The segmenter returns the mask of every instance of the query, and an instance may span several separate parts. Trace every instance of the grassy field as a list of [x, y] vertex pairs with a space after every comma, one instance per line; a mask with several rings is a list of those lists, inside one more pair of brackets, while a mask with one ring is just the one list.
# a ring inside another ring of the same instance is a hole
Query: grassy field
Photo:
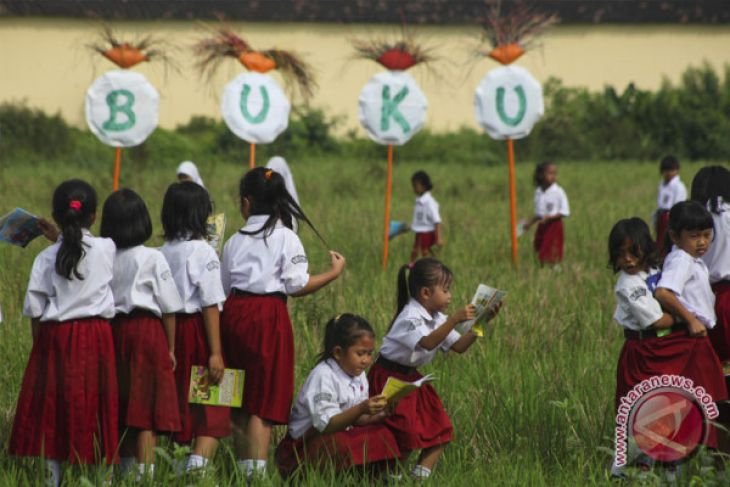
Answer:
[[[519, 239], [520, 268], [514, 270], [510, 263], [506, 166], [491, 167], [440, 165], [395, 160], [393, 219], [410, 220], [414, 195], [410, 188], [410, 175], [419, 168], [430, 172], [445, 223], [445, 246], [438, 256], [455, 271], [454, 304], [467, 303], [479, 281], [508, 290], [507, 302], [486, 336], [465, 354], [441, 356], [424, 370], [438, 375], [437, 388], [453, 420], [457, 435], [436, 469], [433, 485], [609, 485], [607, 470], [612, 446], [615, 365], [623, 338], [612, 320], [614, 276], [607, 266], [606, 234], [617, 219], [636, 215], [648, 220], [654, 207], [659, 176], [656, 163], [567, 163], [559, 166], [559, 181], [569, 196], [572, 214], [566, 221], [566, 257], [561, 272], [540, 268], [532, 254], [530, 233]], [[296, 341], [296, 384], [303, 382], [319, 350], [324, 324], [329, 317], [347, 311], [364, 315], [382, 336], [394, 311], [396, 270], [407, 260], [413, 237], [403, 236], [391, 241], [390, 266], [385, 273], [380, 267], [385, 161], [300, 160], [290, 157], [303, 207], [331, 247], [343, 253], [348, 261], [344, 277], [313, 296], [293, 300], [292, 312]], [[10, 460], [6, 450], [17, 394], [31, 344], [28, 320], [21, 316], [22, 302], [33, 257], [47, 244], [38, 238], [26, 249], [0, 244], [0, 298], [5, 320], [0, 326], [0, 356], [4, 359], [0, 379], [0, 485], [35, 484], [39, 478], [38, 463]], [[41, 167], [16, 164], [0, 168], [0, 214], [18, 205], [38, 214], [49, 215], [51, 192], [60, 181], [74, 176], [89, 180], [97, 189], [102, 202], [111, 188], [111, 154], [96, 171], [76, 169], [70, 161], [55, 161]], [[229, 235], [243, 223], [236, 207], [237, 182], [242, 172], [238, 162], [198, 164], [218, 210], [227, 213]], [[122, 183], [143, 195], [153, 216], [155, 235], [148, 245], [160, 245], [159, 212], [165, 187], [174, 177], [174, 166], [122, 169]], [[232, 454], [227, 442], [216, 459], [216, 480], [201, 480], [199, 485], [239, 485]], [[524, 218], [532, 214], [532, 163], [517, 166], [519, 215]], [[300, 231], [314, 272], [327, 266], [327, 249], [308, 228]], [[96, 471], [68, 472], [69, 485], [95, 481]], [[699, 485], [714, 485], [713, 475], [701, 474], [697, 462], [688, 471]], [[331, 475], [311, 475], [304, 485], [328, 485], [336, 482]], [[684, 163], [681, 176], [688, 186], [701, 164]], [[170, 473], [169, 462], [161, 459], [156, 483], [165, 483]], [[358, 484], [357, 478], [345, 477], [340, 484]], [[281, 484], [274, 471], [266, 483]], [[164, 454], [175, 455], [169, 447]]]

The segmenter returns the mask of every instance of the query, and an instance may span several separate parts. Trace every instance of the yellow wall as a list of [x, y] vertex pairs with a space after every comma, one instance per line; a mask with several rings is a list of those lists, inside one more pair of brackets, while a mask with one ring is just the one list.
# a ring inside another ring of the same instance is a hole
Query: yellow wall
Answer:
[[[542, 47], [525, 55], [518, 63], [527, 68], [541, 81], [551, 76], [560, 77], [568, 86], [584, 86], [596, 91], [608, 84], [621, 88], [633, 80], [640, 88], [656, 89], [664, 77], [676, 82], [684, 70], [705, 60], [718, 69], [730, 61], [730, 26], [557, 26], [544, 38]], [[0, 18], [0, 102], [25, 100], [29, 106], [41, 108], [50, 113], [60, 112], [71, 123], [84, 127], [83, 99], [85, 91], [95, 78], [115, 66], [84, 46], [98, 39], [99, 24], [93, 21], [75, 20]], [[382, 68], [374, 62], [351, 59], [350, 37], [382, 37], [395, 34], [399, 28], [392, 26], [309, 24], [239, 23], [232, 26], [255, 47], [291, 49], [301, 53], [315, 66], [320, 87], [312, 105], [346, 117], [346, 128], [357, 128], [357, 97], [367, 79]], [[205, 85], [194, 71], [190, 45], [207, 34], [199, 22], [117, 22], [112, 25], [119, 38], [133, 40], [152, 33], [178, 49], [172, 54], [180, 66], [180, 73], [165, 69], [161, 63], [151, 63], [136, 67], [161, 91], [160, 126], [171, 128], [197, 114], [219, 118], [219, 96], [225, 83], [242, 70], [235, 60], [227, 61], [210, 85]], [[420, 84], [430, 103], [427, 127], [437, 131], [453, 130], [465, 125], [475, 127], [472, 100], [475, 87], [485, 72], [497, 65], [490, 60], [470, 61], [471, 48], [476, 45], [479, 31], [476, 27], [457, 26], [435, 27], [417, 28], [420, 39], [437, 48], [436, 52], [441, 58], [431, 69], [416, 67], [411, 73]]]

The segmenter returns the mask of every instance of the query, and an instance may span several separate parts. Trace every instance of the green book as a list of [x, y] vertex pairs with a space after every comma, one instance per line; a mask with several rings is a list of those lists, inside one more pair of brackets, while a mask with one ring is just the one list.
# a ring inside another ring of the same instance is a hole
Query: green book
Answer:
[[238, 407], [242, 406], [244, 379], [244, 371], [239, 369], [224, 369], [224, 374], [223, 378], [219, 384], [214, 384], [210, 381], [207, 367], [200, 365], [193, 365], [191, 369], [191, 376], [189, 392], [189, 403], [219, 406]]

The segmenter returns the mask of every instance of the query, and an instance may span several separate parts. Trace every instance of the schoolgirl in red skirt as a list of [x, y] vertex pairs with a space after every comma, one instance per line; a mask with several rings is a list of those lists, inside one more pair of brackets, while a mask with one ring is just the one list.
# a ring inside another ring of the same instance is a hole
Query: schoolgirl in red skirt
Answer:
[[276, 449], [276, 464], [282, 476], [286, 479], [295, 473], [300, 466], [319, 468], [333, 467], [337, 471], [358, 467], [367, 473], [381, 474], [394, 464], [401, 454], [391, 430], [381, 422], [388, 415], [387, 401], [383, 395], [369, 396], [369, 388], [365, 371], [371, 363], [374, 346], [374, 331], [367, 321], [356, 315], [344, 314], [331, 319], [325, 328], [324, 348], [315, 367], [310, 373], [301, 389], [290, 416], [288, 432]]
[[564, 228], [562, 219], [570, 215], [568, 199], [564, 190], [557, 183], [557, 166], [551, 162], [544, 162], [537, 165], [534, 176], [536, 187], [534, 198], [535, 216], [524, 225], [524, 230], [528, 230], [532, 225], [539, 222], [534, 239], [534, 248], [541, 264], [558, 264], [563, 260], [564, 238]]
[[80, 180], [70, 180], [58, 185], [53, 196], [53, 218], [62, 231], [58, 241], [40, 253], [34, 262], [22, 313], [31, 318], [33, 345], [21, 387], [8, 450], [10, 455], [46, 458], [53, 485], [59, 485], [61, 476], [60, 462], [88, 464], [117, 462], [116, 451], [118, 444], [118, 394], [112, 335], [109, 320], [114, 314], [114, 302], [111, 286], [115, 247], [112, 240], [92, 236], [88, 229], [94, 222], [96, 211], [96, 193], [88, 183]]
[[[443, 313], [450, 303], [453, 274], [445, 265], [433, 258], [424, 258], [401, 268], [398, 275], [398, 311], [383, 342], [379, 356], [368, 375], [371, 395], [379, 394], [390, 376], [411, 382], [422, 377], [417, 368], [432, 361], [438, 351], [464, 353], [475, 341], [477, 336], [470, 330], [461, 335], [454, 329], [457, 324], [474, 317], [475, 309], [473, 305], [464, 306], [448, 317]], [[393, 431], [404, 459], [414, 450], [421, 450], [417, 463], [412, 471], [414, 477], [422, 479], [429, 476], [448, 443], [453, 439], [453, 427], [439, 396], [431, 384], [427, 383], [399, 401], [392, 414], [385, 419], [385, 424]]]
[[230, 367], [243, 369], [245, 373], [243, 407], [233, 410], [233, 420], [237, 427], [234, 441], [239, 467], [248, 479], [256, 472], [265, 472], [272, 425], [287, 424], [294, 391], [294, 359], [293, 332], [286, 305], [287, 295], [302, 296], [316, 291], [338, 277], [344, 268], [345, 260], [340, 254], [330, 251], [331, 269], [321, 274], [309, 276], [308, 261], [301, 242], [291, 227], [295, 218], [311, 224], [287, 190], [282, 176], [273, 170], [259, 167], [251, 170], [241, 180], [239, 189], [241, 212], [247, 224], [229, 239], [224, 246], [222, 264], [222, 281], [228, 297], [223, 310], [221, 330], [226, 360]]
[[224, 370], [219, 322], [219, 307], [225, 300], [220, 277], [220, 261], [214, 249], [205, 240], [208, 231], [206, 221], [212, 210], [209, 195], [204, 188], [191, 181], [183, 181], [169, 186], [163, 201], [162, 215], [165, 243], [160, 249], [167, 261], [182, 301], [182, 309], [176, 314], [175, 331], [175, 376], [181, 423], [181, 430], [172, 437], [177, 443], [187, 444], [193, 442], [192, 452], [187, 461], [187, 471], [206, 467], [217, 448], [219, 439], [231, 435], [229, 407], [189, 404], [188, 398], [192, 366], [207, 366], [210, 379], [214, 383], [219, 383], [223, 376]]
[[102, 215], [101, 235], [112, 239], [118, 247], [114, 264], [114, 277], [111, 284], [115, 300], [115, 316], [113, 326], [120, 400], [120, 426], [124, 432], [120, 453], [123, 473], [134, 468], [139, 476], [153, 474], [157, 433], [171, 433], [181, 430], [174, 373], [175, 313], [183, 306], [166, 259], [158, 250], [142, 246], [152, 233], [152, 225], [147, 207], [139, 195], [130, 189], [122, 189], [111, 194], [105, 202]]
[[433, 185], [428, 174], [424, 171], [418, 171], [412, 175], [411, 180], [414, 193], [417, 195], [411, 225], [411, 229], [415, 234], [415, 238], [410, 260], [413, 262], [419, 257], [432, 255], [432, 247], [442, 245], [441, 228], [441, 218], [439, 210], [439, 204], [434, 198], [431, 192]]
[[[659, 169], [662, 178], [658, 185], [657, 198], [657, 208], [654, 215], [657, 254], [660, 259], [663, 259], [667, 252], [666, 245], [667, 232], [669, 220], [669, 211], [676, 203], [687, 200], [687, 190], [679, 175], [680, 165], [679, 160], [675, 157], [671, 155], [667, 155], [660, 160]], [[707, 200], [700, 202], [704, 204]]]

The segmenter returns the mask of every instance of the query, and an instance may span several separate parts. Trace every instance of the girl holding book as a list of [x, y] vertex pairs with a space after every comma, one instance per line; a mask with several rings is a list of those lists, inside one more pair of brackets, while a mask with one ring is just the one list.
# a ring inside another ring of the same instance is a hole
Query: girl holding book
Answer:
[[173, 435], [177, 443], [195, 442], [186, 466], [188, 471], [205, 467], [217, 448], [219, 439], [230, 435], [230, 408], [188, 403], [188, 397], [192, 365], [204, 365], [208, 367], [210, 380], [216, 384], [222, 380], [224, 370], [219, 323], [219, 306], [226, 300], [221, 283], [220, 262], [214, 249], [206, 242], [207, 230], [206, 221], [212, 209], [207, 190], [190, 180], [169, 185], [164, 197], [162, 215], [165, 243], [160, 250], [167, 261], [182, 301], [181, 311], [176, 315], [175, 346], [177, 396], [181, 420], [181, 431]]
[[292, 229], [294, 220], [298, 219], [312, 225], [286, 189], [285, 182], [281, 175], [270, 169], [259, 167], [251, 170], [242, 177], [239, 187], [241, 213], [247, 224], [226, 242], [223, 253], [222, 272], [223, 286], [228, 295], [222, 315], [222, 332], [225, 355], [230, 367], [245, 370], [244, 405], [233, 410], [234, 441], [239, 467], [247, 478], [265, 472], [272, 426], [287, 423], [294, 391], [294, 357], [293, 332], [286, 304], [288, 296], [302, 296], [315, 292], [337, 278], [345, 267], [345, 258], [338, 253], [330, 250], [331, 268], [320, 274], [310, 276], [306, 254], [299, 238]]
[[109, 321], [114, 315], [114, 301], [111, 286], [115, 249], [112, 239], [94, 237], [88, 230], [95, 221], [97, 201], [96, 192], [87, 182], [69, 179], [58, 186], [53, 195], [53, 218], [62, 231], [59, 240], [41, 252], [34, 261], [22, 312], [31, 318], [33, 345], [21, 387], [8, 450], [11, 455], [43, 457], [50, 472], [50, 483], [58, 487], [61, 479], [60, 462], [88, 464], [99, 462], [115, 463], [118, 440], [118, 396], [112, 332]]
[[[451, 287], [454, 276], [445, 265], [433, 258], [425, 258], [401, 267], [398, 276], [398, 309], [380, 350], [379, 356], [369, 373], [371, 395], [381, 393], [388, 377], [392, 376], [407, 382], [413, 382], [423, 377], [417, 369], [433, 360], [437, 351], [464, 353], [476, 340], [477, 336], [471, 329], [461, 336], [454, 328], [458, 323], [475, 318], [475, 306], [470, 304], [462, 307], [448, 317], [444, 314], [451, 301]], [[421, 479], [429, 477], [440, 456], [453, 437], [453, 427], [441, 401], [433, 386], [427, 382], [414, 392], [400, 400], [391, 416], [384, 421], [393, 431], [405, 459], [412, 450], [422, 450], [412, 473], [413, 477]]]
[[358, 315], [342, 314], [330, 320], [326, 325], [323, 349], [314, 368], [303, 385], [290, 416], [287, 435], [278, 446], [276, 452], [276, 462], [282, 477], [287, 478], [293, 474], [299, 465], [307, 464], [319, 467], [333, 464], [335, 469], [340, 470], [356, 466], [369, 465], [376, 470], [382, 470], [401, 455], [392, 432], [382, 423], [389, 411], [385, 397], [381, 395], [370, 396], [366, 370], [372, 362], [375, 334], [369, 323]]

